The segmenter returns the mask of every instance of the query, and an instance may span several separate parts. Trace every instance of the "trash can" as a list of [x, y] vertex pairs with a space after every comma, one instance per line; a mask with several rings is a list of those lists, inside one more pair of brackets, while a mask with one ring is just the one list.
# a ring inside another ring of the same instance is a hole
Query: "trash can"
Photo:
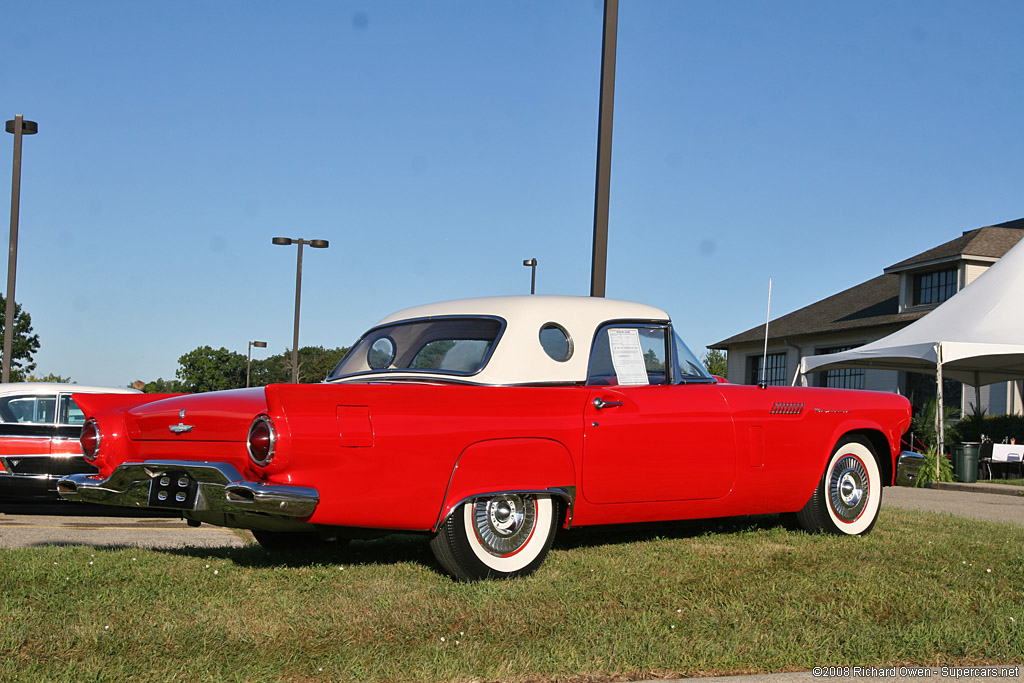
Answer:
[[957, 481], [967, 483], [973, 483], [977, 481], [978, 465], [980, 446], [980, 442], [965, 442], [953, 446], [954, 465]]

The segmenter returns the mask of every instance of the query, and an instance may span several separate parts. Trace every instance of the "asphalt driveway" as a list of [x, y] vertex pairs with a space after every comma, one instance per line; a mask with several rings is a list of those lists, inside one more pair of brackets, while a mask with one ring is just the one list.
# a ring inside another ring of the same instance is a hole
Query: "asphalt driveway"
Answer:
[[0, 503], [0, 548], [23, 548], [47, 545], [89, 545], [97, 547], [121, 547], [125, 546], [155, 548], [207, 547], [212, 548], [246, 546], [245, 536], [231, 530], [208, 525], [192, 529], [177, 513], [140, 515], [135, 511], [65, 502], [27, 502], [23, 503]]
[[888, 506], [924, 511], [944, 513], [979, 520], [1005, 522], [1024, 525], [1024, 487], [1007, 486], [980, 482], [976, 484], [943, 484], [941, 489], [897, 487], [884, 488], [883, 507]]

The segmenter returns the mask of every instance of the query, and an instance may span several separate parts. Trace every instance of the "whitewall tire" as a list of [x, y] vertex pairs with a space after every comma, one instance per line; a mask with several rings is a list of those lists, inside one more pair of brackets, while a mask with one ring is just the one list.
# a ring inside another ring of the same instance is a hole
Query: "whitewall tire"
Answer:
[[830, 457], [818, 486], [804, 508], [797, 513], [797, 518], [801, 526], [808, 531], [829, 533], [841, 535], [862, 535], [870, 532], [876, 522], [881, 505], [882, 491], [881, 475], [873, 448], [868, 441], [860, 437], [851, 437], [840, 442]]
[[470, 581], [488, 578], [506, 578], [528, 575], [539, 567], [549, 550], [556, 532], [558, 503], [549, 496], [508, 493], [467, 501], [448, 518], [430, 543], [435, 556], [444, 569], [460, 580]]

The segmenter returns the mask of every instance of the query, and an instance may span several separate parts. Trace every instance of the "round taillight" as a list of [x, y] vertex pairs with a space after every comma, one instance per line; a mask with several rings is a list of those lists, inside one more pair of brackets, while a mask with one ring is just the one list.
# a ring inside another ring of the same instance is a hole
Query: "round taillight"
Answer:
[[250, 428], [247, 441], [249, 456], [254, 463], [260, 466], [267, 466], [274, 458], [277, 436], [273, 423], [267, 415], [261, 415], [254, 420]]
[[95, 419], [89, 419], [84, 425], [80, 437], [80, 441], [84, 457], [87, 461], [91, 462], [95, 461], [98, 456], [101, 442], [101, 434], [97, 423]]

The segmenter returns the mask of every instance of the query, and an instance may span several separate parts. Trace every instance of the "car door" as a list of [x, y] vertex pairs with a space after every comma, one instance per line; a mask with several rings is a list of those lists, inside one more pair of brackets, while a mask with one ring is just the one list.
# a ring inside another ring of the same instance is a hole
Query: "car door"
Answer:
[[673, 371], [673, 354], [668, 324], [618, 323], [601, 328], [595, 340], [588, 380], [591, 387], [585, 409], [582, 487], [585, 500], [597, 504], [710, 499], [726, 495], [734, 484], [736, 450], [733, 424], [729, 408], [717, 384], [711, 379], [681, 384]]
[[0, 456], [6, 471], [17, 474], [44, 474], [48, 464], [55, 427], [56, 396], [50, 395], [14, 395], [0, 399]]

